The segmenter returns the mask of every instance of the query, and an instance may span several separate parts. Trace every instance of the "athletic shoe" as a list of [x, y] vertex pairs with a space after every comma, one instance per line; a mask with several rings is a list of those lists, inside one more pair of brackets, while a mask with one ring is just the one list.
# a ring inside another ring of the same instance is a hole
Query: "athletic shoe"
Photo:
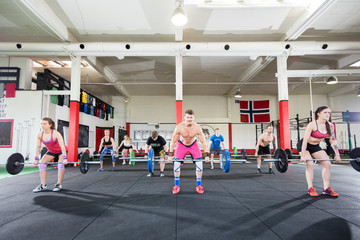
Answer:
[[275, 174], [275, 172], [271, 169], [269, 169], [269, 174]]
[[100, 172], [103, 171], [103, 168], [100, 168], [96, 171]]
[[257, 169], [257, 174], [262, 174], [261, 169]]
[[319, 195], [317, 194], [315, 189], [312, 187], [311, 186], [308, 190], [308, 194], [313, 197], [315, 197]]
[[196, 187], [196, 192], [200, 194], [203, 194], [204, 192], [203, 187], [200, 185]]
[[62, 185], [58, 183], [56, 184], [55, 185], [53, 191], [56, 192], [61, 190], [62, 189]]
[[160, 177], [165, 177], [165, 175], [162, 171], [160, 174]]
[[210, 170], [213, 170], [215, 168], [212, 166], [210, 166]]
[[47, 185], [46, 184], [44, 185], [40, 184], [34, 189], [33, 190], [34, 193], [45, 191], [47, 190]]
[[340, 195], [338, 193], [334, 192], [334, 190], [329, 187], [328, 188], [323, 190], [322, 193], [322, 194], [329, 195], [334, 197], [338, 197]]
[[220, 169], [223, 169], [223, 167], [221, 163], [220, 165]]
[[127, 162], [123, 161], [122, 165], [125, 165], [126, 163]]
[[112, 171], [115, 171], [115, 167], [112, 167]]
[[172, 193], [174, 194], [178, 194], [180, 191], [180, 187], [178, 186], [174, 186], [173, 189]]
[[154, 173], [150, 172], [147, 174], [147, 177], [151, 177], [154, 176]]

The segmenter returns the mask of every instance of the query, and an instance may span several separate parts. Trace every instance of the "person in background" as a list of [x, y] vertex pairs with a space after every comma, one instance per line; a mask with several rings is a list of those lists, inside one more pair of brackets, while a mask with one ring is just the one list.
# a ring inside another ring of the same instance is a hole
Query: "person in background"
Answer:
[[[115, 147], [115, 143], [113, 138], [111, 137], [110, 136], [110, 131], [109, 129], [105, 129], [104, 132], [105, 136], [101, 139], [99, 148], [98, 155], [100, 155], [100, 168], [98, 169], [99, 173], [101, 171], [103, 171], [103, 157], [109, 152], [110, 152], [112, 159], [112, 171], [115, 171], [115, 163], [116, 165], [115, 152], [117, 151], [114, 151]], [[104, 147], [101, 153], [100, 152], [102, 148], [103, 147]]]

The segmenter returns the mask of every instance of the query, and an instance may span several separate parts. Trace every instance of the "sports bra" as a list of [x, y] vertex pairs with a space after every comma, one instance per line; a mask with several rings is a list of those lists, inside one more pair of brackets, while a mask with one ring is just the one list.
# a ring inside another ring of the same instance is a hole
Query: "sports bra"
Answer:
[[122, 144], [126, 147], [128, 147], [132, 146], [132, 145], [130, 141], [128, 142], [124, 141], [124, 144]]
[[316, 120], [315, 123], [316, 121], [317, 130], [312, 132], [310, 136], [314, 138], [322, 139], [324, 138], [326, 138], [330, 135], [327, 133], [325, 134], [321, 133], [318, 129], [318, 125]]
[[112, 145], [111, 138], [110, 136], [108, 141], [105, 140], [105, 138], [104, 136], [103, 145], [109, 146], [107, 145]]

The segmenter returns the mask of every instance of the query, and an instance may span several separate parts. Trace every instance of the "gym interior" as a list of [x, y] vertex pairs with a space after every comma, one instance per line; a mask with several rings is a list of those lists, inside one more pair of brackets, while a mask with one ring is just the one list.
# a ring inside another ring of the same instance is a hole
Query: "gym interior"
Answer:
[[[356, 0], [172, 0], [142, 1], [138, 0], [70, 1], [3, 0], [0, 4], [0, 234], [4, 239], [273, 239], [360, 239], [360, 147], [360, 36], [359, 20], [360, 2]], [[319, 143], [322, 152], [331, 159], [340, 157], [342, 162], [323, 160], [301, 162], [297, 145], [313, 123], [319, 128], [316, 110], [323, 105], [331, 112], [330, 121], [332, 131], [327, 144], [324, 138]], [[189, 109], [193, 110], [194, 124], [202, 130], [191, 138], [203, 154], [200, 169], [188, 153], [180, 168], [181, 175], [177, 183], [174, 177], [178, 141], [190, 136], [176, 130], [186, 123]], [[39, 137], [46, 133], [43, 127], [44, 118], [52, 118], [56, 131], [62, 138], [67, 151], [64, 158], [54, 159], [43, 169], [33, 163], [50, 152]], [[146, 148], [154, 130], [164, 138], [168, 149], [162, 159]], [[259, 143], [267, 133], [268, 126], [272, 127], [273, 141], [269, 144], [270, 154], [261, 156], [261, 167], [257, 166], [256, 156]], [[207, 159], [217, 130], [223, 138], [221, 152], [216, 151], [213, 169]], [[115, 145], [115, 168], [110, 154], [100, 157], [106, 131]], [[325, 193], [324, 162], [331, 163], [330, 187], [337, 192], [338, 196]], [[41, 171], [47, 171], [47, 188], [37, 192], [32, 190], [39, 184]], [[308, 162], [314, 163], [311, 183], [319, 196], [312, 196], [309, 191]], [[66, 171], [59, 191], [53, 191], [62, 165]], [[131, 139], [132, 150], [126, 155], [122, 144], [126, 135]], [[165, 161], [164, 175], [160, 176], [160, 161]], [[202, 175], [201, 183], [204, 192], [198, 192], [200, 171]], [[173, 193], [174, 182], [182, 191]], [[270, 160], [274, 174], [268, 172]], [[176, 158], [168, 160], [174, 153]], [[100, 171], [100, 160], [104, 165]]]

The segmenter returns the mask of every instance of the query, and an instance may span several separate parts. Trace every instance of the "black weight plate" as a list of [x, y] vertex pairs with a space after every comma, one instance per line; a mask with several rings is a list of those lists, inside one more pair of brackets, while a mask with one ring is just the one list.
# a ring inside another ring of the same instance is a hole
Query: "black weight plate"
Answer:
[[22, 171], [24, 167], [24, 164], [17, 164], [20, 163], [24, 163], [24, 157], [19, 153], [13, 153], [8, 159], [6, 165], [6, 169], [8, 173], [12, 175], [16, 175]]

